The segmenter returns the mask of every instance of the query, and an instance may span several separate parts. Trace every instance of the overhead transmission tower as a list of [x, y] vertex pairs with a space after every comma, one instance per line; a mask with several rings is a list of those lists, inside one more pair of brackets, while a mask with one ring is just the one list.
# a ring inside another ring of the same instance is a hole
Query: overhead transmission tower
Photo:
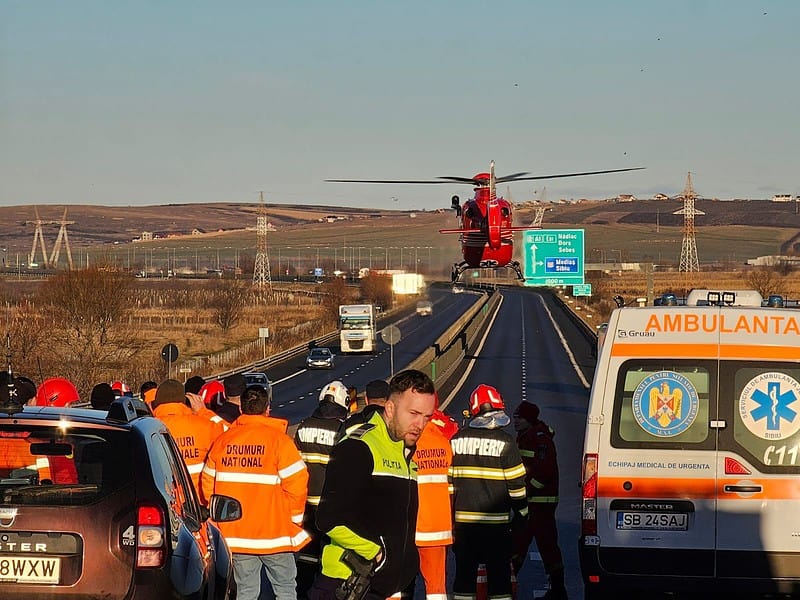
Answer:
[[37, 242], [40, 242], [42, 254], [42, 268], [48, 268], [49, 264], [49, 258], [42, 230], [42, 225], [46, 223], [39, 217], [38, 208], [34, 207], [35, 215], [35, 220], [33, 223], [35, 227], [32, 249], [29, 255], [28, 261], [28, 265], [36, 263], [36, 258]]
[[534, 218], [531, 223], [531, 227], [536, 228], [541, 228], [542, 226], [543, 218], [546, 211], [547, 210], [545, 206], [546, 198], [546, 187], [543, 187], [539, 196], [538, 201], [540, 205], [536, 207]]
[[272, 286], [267, 245], [267, 232], [268, 228], [266, 207], [264, 203], [264, 194], [261, 190], [259, 208], [257, 214], [257, 224], [256, 228], [257, 238], [257, 245], [253, 277], [253, 285], [263, 291], [267, 286], [272, 293]]
[[69, 270], [73, 270], [73, 263], [67, 230], [67, 225], [71, 225], [75, 223], [75, 221], [67, 221], [67, 207], [64, 208], [64, 213], [60, 222], [60, 228], [49, 261], [51, 266], [55, 267], [59, 260], [60, 253], [62, 242], [63, 242], [65, 248]]
[[[685, 188], [677, 198], [683, 200], [683, 208], [672, 214], [684, 214], [683, 234], [679, 272], [689, 273], [700, 272], [696, 241], [695, 216], [706, 214], [705, 213], [695, 209], [695, 201], [699, 196], [695, 192], [692, 185], [691, 172], [688, 172]], [[687, 287], [688, 289], [691, 277], [686, 276]]]
[[[62, 243], [64, 245], [67, 257], [68, 267], [71, 271], [74, 268], [67, 230], [67, 226], [76, 222], [66, 220], [67, 214], [66, 206], [61, 221], [47, 220], [42, 220], [38, 212], [38, 208], [34, 207], [35, 217], [33, 224], [35, 228], [32, 248], [28, 258], [28, 264], [36, 264], [37, 242], [41, 249], [42, 259], [41, 268], [55, 268], [59, 260]], [[42, 225], [61, 225], [52, 252], [48, 255], [46, 244], [43, 234]], [[29, 220], [26, 224], [32, 223]]]

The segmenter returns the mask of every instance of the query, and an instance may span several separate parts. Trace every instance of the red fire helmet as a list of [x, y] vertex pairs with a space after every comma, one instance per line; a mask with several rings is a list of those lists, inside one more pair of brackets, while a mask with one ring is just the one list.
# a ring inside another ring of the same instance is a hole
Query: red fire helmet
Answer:
[[80, 402], [80, 397], [78, 391], [74, 384], [67, 379], [63, 378], [48, 378], [38, 388], [35, 400], [35, 405], [40, 406], [67, 406], [75, 402]]
[[479, 384], [470, 395], [470, 403], [469, 407], [471, 415], [474, 416], [483, 412], [487, 412], [497, 410], [505, 410], [505, 405], [501, 395], [496, 388], [485, 384]]
[[207, 406], [212, 407], [221, 405], [226, 398], [225, 394], [224, 385], [220, 380], [213, 380], [204, 384], [199, 391], [199, 395]]

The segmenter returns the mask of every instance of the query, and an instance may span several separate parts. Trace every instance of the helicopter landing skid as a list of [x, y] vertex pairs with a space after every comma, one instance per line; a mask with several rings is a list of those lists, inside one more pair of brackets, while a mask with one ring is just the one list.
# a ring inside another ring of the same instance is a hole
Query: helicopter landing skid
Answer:
[[[455, 284], [459, 282], [464, 271], [471, 268], [465, 261], [460, 263], [454, 263], [451, 273], [451, 283]], [[524, 280], [524, 277], [520, 263], [517, 261], [512, 261], [505, 266], [512, 268], [516, 274], [518, 280]], [[482, 265], [478, 268], [498, 268], [498, 265]]]

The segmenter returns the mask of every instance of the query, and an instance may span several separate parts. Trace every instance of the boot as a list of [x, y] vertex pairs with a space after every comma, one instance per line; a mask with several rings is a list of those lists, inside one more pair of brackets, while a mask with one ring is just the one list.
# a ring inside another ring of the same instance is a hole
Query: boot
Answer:
[[562, 566], [549, 573], [549, 582], [550, 586], [548, 591], [544, 595], [539, 598], [542, 600], [567, 600], [568, 598], [564, 582], [564, 570]]

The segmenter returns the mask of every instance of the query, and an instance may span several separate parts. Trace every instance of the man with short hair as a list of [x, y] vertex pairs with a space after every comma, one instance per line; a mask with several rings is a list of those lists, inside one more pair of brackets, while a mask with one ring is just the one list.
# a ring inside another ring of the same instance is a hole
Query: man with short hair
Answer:
[[201, 477], [202, 494], [209, 499], [213, 493], [237, 498], [242, 506], [242, 519], [231, 522], [223, 522], [218, 525], [232, 552], [238, 600], [257, 600], [260, 593], [262, 565], [265, 569], [277, 600], [296, 600], [296, 567], [294, 554], [309, 542], [309, 536], [301, 527], [307, 494], [308, 472], [299, 452], [286, 432], [287, 421], [269, 416], [272, 391], [262, 386], [250, 386], [241, 397], [241, 415], [232, 427], [215, 441], [208, 455]]
[[389, 385], [385, 380], [377, 379], [369, 382], [365, 388], [365, 399], [366, 405], [359, 411], [349, 416], [345, 421], [343, 431], [348, 433], [363, 424], [369, 421], [371, 417], [375, 412], [382, 411], [389, 395]]
[[416, 444], [434, 410], [434, 385], [428, 376], [417, 370], [406, 370], [395, 375], [389, 383], [388, 399], [383, 410], [373, 413], [368, 422], [355, 429], [333, 448], [317, 513], [317, 526], [332, 540], [322, 550], [321, 571], [308, 595], [310, 600], [334, 600], [337, 590], [353, 572], [341, 558], [349, 549], [375, 568], [366, 598], [370, 600], [384, 600], [400, 592], [413, 580], [418, 570], [419, 561], [414, 539], [418, 504], [416, 466], [412, 460]]
[[233, 423], [242, 414], [240, 404], [240, 398], [245, 392], [247, 388], [247, 381], [243, 374], [237, 373], [224, 378], [223, 382], [225, 397], [216, 410], [217, 414], [223, 418], [229, 423]]

